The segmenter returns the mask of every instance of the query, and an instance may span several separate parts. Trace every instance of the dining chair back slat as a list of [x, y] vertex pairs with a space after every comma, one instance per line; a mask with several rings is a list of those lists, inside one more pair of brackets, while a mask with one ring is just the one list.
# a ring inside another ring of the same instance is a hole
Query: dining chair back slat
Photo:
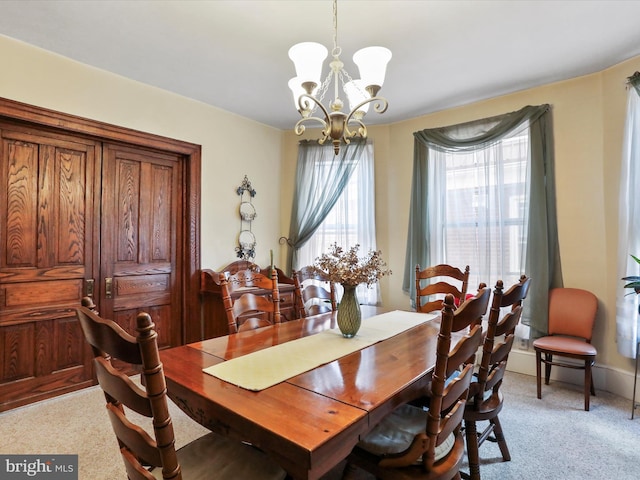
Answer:
[[299, 318], [305, 318], [309, 316], [336, 310], [337, 304], [335, 284], [329, 280], [326, 274], [317, 270], [312, 266], [307, 266], [293, 272], [294, 283], [296, 294], [296, 303]]
[[415, 266], [416, 298], [416, 311], [426, 313], [441, 310], [443, 307], [443, 299], [446, 294], [453, 294], [456, 306], [462, 304], [465, 300], [468, 287], [469, 275], [469, 266], [467, 265], [464, 270], [458, 268], [447, 264], [442, 264], [428, 267], [422, 270], [419, 264]]
[[[229, 333], [230, 334], [271, 325], [281, 323], [280, 300], [277, 269], [271, 269], [269, 277], [253, 270], [241, 270], [231, 275], [225, 272], [221, 273], [219, 278], [223, 304], [226, 313]], [[253, 294], [251, 289], [262, 289], [271, 291], [270, 295], [266, 296]], [[231, 294], [242, 292], [239, 296]]]

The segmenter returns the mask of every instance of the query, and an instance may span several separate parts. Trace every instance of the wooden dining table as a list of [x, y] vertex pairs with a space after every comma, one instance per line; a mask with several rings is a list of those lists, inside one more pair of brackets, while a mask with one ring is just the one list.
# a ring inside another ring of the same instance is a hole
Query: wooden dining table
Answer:
[[[399, 334], [315, 368], [259, 391], [252, 391], [227, 382], [207, 373], [202, 369], [248, 354], [336, 327], [336, 314], [332, 312], [163, 350], [161, 354], [170, 398], [193, 419], [210, 430], [250, 443], [265, 452], [278, 463], [295, 479], [318, 479], [342, 461], [364, 435], [397, 406], [418, 396], [428, 384], [435, 361], [439, 319], [425, 315], [427, 321]], [[383, 311], [375, 307], [362, 306], [363, 321]]]

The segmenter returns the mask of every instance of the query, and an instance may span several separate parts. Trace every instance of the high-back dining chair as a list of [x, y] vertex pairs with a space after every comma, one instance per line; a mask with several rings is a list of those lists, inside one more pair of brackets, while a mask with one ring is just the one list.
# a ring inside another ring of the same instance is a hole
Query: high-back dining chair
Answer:
[[[509, 461], [511, 458], [498, 416], [503, 406], [503, 395], [500, 389], [506, 369], [508, 357], [515, 338], [515, 329], [521, 318], [523, 301], [527, 295], [532, 280], [523, 275], [520, 280], [505, 292], [503, 290], [503, 282], [499, 279], [494, 290], [482, 351], [482, 355], [476, 381], [471, 383], [469, 398], [465, 408], [464, 420], [469, 470], [469, 475], [463, 474], [464, 479], [480, 480], [479, 459], [479, 448], [492, 433], [499, 446], [504, 461]], [[478, 436], [476, 423], [483, 421], [490, 422]], [[501, 309], [509, 307], [508, 312], [501, 316]]]
[[[445, 298], [437, 344], [437, 355], [430, 388], [430, 405], [428, 411], [411, 404], [404, 404], [387, 416], [365, 436], [349, 456], [345, 478], [355, 474], [354, 466], [360, 467], [380, 479], [420, 479], [427, 480], [460, 478], [459, 468], [464, 456], [464, 442], [461, 432], [461, 425], [474, 365], [468, 361], [477, 351], [482, 339], [482, 326], [477, 324], [471, 327], [487, 310], [490, 291], [485, 287], [455, 311], [454, 296], [448, 293]], [[465, 323], [470, 328], [456, 344], [454, 348], [450, 349], [452, 332]]]
[[[155, 327], [149, 314], [139, 313], [136, 319], [136, 336], [132, 336], [113, 321], [102, 318], [88, 307], [93, 303], [87, 300], [76, 311], [85, 337], [93, 352], [97, 378], [106, 398], [106, 409], [116, 436], [129, 480], [177, 479], [221, 479], [236, 480], [240, 478], [273, 479], [283, 479], [287, 474], [257, 449], [214, 433], [206, 434], [176, 451], [173, 426], [168, 407], [166, 382], [158, 348]], [[141, 387], [112, 365], [112, 359], [117, 359], [141, 369]], [[126, 415], [127, 409], [152, 419], [153, 433], [149, 432]]]
[[[545, 384], [549, 384], [551, 369], [553, 365], [564, 367], [584, 370], [584, 408], [587, 412], [590, 407], [590, 394], [595, 396], [595, 388], [593, 382], [592, 370], [598, 350], [591, 344], [594, 324], [598, 306], [597, 297], [592, 293], [583, 289], [571, 288], [556, 288], [549, 291], [549, 307], [548, 336], [536, 339], [532, 344], [536, 352], [537, 398], [541, 400], [541, 364], [545, 363]], [[554, 356], [577, 360], [581, 363], [572, 363], [564, 361], [554, 361]]]
[[[456, 300], [456, 306], [462, 304], [465, 299], [468, 286], [469, 274], [469, 265], [465, 267], [464, 271], [454, 266], [443, 264], [427, 267], [421, 271], [419, 263], [416, 267], [415, 281], [416, 283], [416, 311], [426, 313], [442, 309], [444, 295], [448, 294], [452, 294]], [[436, 279], [439, 281], [432, 281]]]
[[295, 284], [296, 298], [296, 306], [298, 310], [298, 318], [304, 318], [309, 316], [336, 310], [337, 306], [335, 284], [329, 280], [326, 274], [317, 270], [310, 266], [307, 266], [293, 272], [293, 276]]
[[[281, 322], [280, 303], [278, 284], [278, 277], [276, 269], [271, 269], [269, 277], [252, 270], [241, 270], [231, 275], [220, 273], [220, 282], [223, 305], [227, 316], [229, 334], [279, 323]], [[250, 291], [257, 288], [272, 291], [269, 296], [256, 295]], [[245, 292], [233, 300], [232, 292]]]

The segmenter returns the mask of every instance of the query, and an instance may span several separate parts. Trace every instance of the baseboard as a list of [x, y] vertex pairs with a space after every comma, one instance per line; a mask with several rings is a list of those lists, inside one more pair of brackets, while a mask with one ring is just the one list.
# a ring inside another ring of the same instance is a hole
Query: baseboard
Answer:
[[[631, 400], [633, 392], [634, 377], [633, 372], [629, 372], [596, 363], [593, 372], [594, 382], [596, 389], [607, 391], [623, 398]], [[535, 352], [532, 350], [526, 350], [514, 347], [510, 353], [507, 370], [519, 373], [533, 376], [535, 382], [536, 371]], [[583, 385], [584, 377], [584, 372], [581, 370], [553, 367], [551, 373], [551, 379], [578, 385]], [[635, 395], [640, 397], [640, 392]], [[638, 388], [640, 390], [640, 383], [639, 381]]]

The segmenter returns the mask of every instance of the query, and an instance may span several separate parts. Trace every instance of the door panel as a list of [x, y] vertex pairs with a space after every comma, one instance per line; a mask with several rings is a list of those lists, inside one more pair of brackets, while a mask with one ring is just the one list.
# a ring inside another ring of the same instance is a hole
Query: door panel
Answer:
[[55, 135], [35, 129], [0, 123], [0, 351], [0, 395], [3, 409], [14, 402], [21, 404], [39, 399], [41, 395], [51, 396], [51, 391], [63, 392], [77, 389], [79, 385], [92, 383], [91, 366], [85, 355], [85, 342], [74, 312], [82, 296], [85, 279], [92, 277], [94, 264], [93, 227], [94, 190], [92, 180], [100, 152], [95, 142], [71, 136]]
[[[133, 333], [137, 311], [148, 311], [156, 323], [162, 346], [201, 339], [198, 272], [200, 268], [200, 146], [0, 98], [0, 412], [95, 384], [89, 350], [74, 313], [82, 296], [93, 291], [100, 314], [115, 319]], [[112, 298], [106, 301], [104, 278], [112, 278]], [[110, 152], [113, 162], [103, 168], [103, 151]], [[108, 265], [109, 270], [101, 276], [102, 265]]]
[[138, 312], [145, 311], [151, 315], [158, 331], [160, 347], [179, 345], [181, 332], [181, 288], [176, 254], [178, 239], [182, 238], [180, 215], [182, 200], [179, 194], [181, 182], [180, 156], [115, 145], [105, 145], [103, 149], [104, 162], [102, 208], [101, 299], [100, 304], [101, 312], [114, 319], [131, 333], [135, 333], [135, 317]]

